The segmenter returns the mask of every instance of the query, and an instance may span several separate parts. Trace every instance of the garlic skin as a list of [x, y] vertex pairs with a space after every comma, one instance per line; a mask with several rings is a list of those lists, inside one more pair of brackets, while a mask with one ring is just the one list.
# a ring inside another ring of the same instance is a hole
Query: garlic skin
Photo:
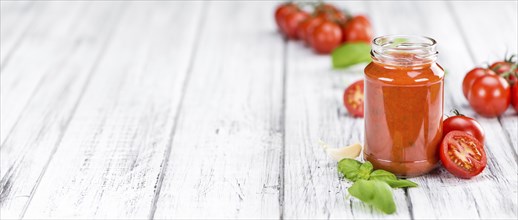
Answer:
[[339, 161], [346, 158], [350, 158], [353, 159], [359, 156], [362, 148], [361, 144], [357, 143], [347, 146], [338, 148], [334, 148], [330, 147], [325, 143], [321, 141], [320, 142], [321, 146], [329, 157], [338, 162]]

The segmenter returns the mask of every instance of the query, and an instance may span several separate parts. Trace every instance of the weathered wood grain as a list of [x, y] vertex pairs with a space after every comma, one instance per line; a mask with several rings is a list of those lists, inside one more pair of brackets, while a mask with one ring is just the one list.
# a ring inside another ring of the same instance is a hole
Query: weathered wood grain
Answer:
[[170, 158], [166, 165], [163, 183], [156, 206], [155, 219], [176, 218], [181, 219], [188, 218], [198, 219], [207, 218], [215, 219], [244, 218], [279, 218], [279, 179], [280, 159], [282, 148], [282, 88], [283, 40], [275, 31], [275, 24], [271, 18], [276, 2], [245, 2], [230, 1], [226, 2], [210, 2], [194, 59], [190, 78], [183, 102], [177, 127], [174, 133]]
[[[470, 57], [469, 51], [464, 43], [453, 16], [449, 13], [444, 13], [440, 16], [422, 16], [426, 13], [442, 11], [449, 12], [445, 4], [438, 2], [422, 2], [414, 5], [416, 10], [406, 10], [404, 16], [389, 16], [402, 9], [403, 5], [391, 3], [378, 3], [373, 13], [375, 17], [374, 22], [386, 26], [392, 23], [398, 24], [395, 29], [387, 32], [392, 34], [399, 33], [421, 34], [435, 38], [439, 43], [440, 58], [439, 62], [449, 72], [446, 78], [445, 107], [446, 114], [452, 108], [457, 108], [468, 116], [476, 117], [483, 126], [487, 133], [486, 144], [489, 160], [488, 168], [481, 175], [471, 180], [462, 180], [454, 177], [442, 168], [428, 175], [412, 179], [421, 185], [417, 188], [408, 189], [409, 198], [412, 202], [413, 216], [420, 219], [425, 218], [468, 218], [472, 219], [503, 218], [516, 217], [516, 162], [510, 146], [500, 125], [496, 119], [487, 119], [479, 117], [470, 109], [462, 95], [461, 86], [463, 76], [474, 64]], [[410, 21], [407, 17], [415, 18]]]
[[35, 2], [27, 1], [0, 1], [0, 41], [1, 45], [0, 50], [0, 69], [5, 66], [5, 61], [8, 56], [22, 40], [29, 29], [30, 24], [33, 23], [38, 16], [42, 9], [43, 4], [39, 4]]
[[[318, 144], [319, 139], [337, 147], [359, 142], [363, 144], [363, 119], [351, 117], [343, 106], [342, 93], [347, 86], [355, 81], [363, 78], [363, 68], [366, 64], [361, 64], [352, 69], [341, 71], [331, 70], [331, 58], [327, 55], [317, 55], [299, 42], [290, 41], [288, 45], [286, 65], [287, 78], [286, 83], [286, 125], [285, 188], [284, 215], [285, 219], [304, 218], [314, 219], [331, 218], [335, 219], [354, 218], [392, 218], [401, 219], [410, 217], [404, 190], [394, 190], [394, 196], [398, 209], [397, 213], [393, 215], [386, 215], [354, 198], [346, 199], [347, 189], [351, 184], [344, 180], [340, 180], [336, 167], [336, 162], [332, 161], [320, 148]], [[342, 7], [356, 13], [371, 13], [363, 2], [336, 2]]]
[[[170, 135], [174, 122], [181, 96], [195, 37], [198, 31], [197, 25], [201, 10], [201, 2], [132, 2], [127, 4], [122, 19], [113, 34], [111, 41], [94, 72], [90, 83], [53, 157], [25, 214], [24, 218], [79, 218], [126, 219], [131, 218], [142, 219], [147, 218], [151, 209], [164, 156], [170, 141]], [[192, 19], [183, 19], [192, 15]]]
[[[13, 122], [13, 117], [19, 114], [20, 118], [8, 134], [1, 133], [6, 138], [0, 149], [0, 169], [1, 173], [0, 190], [0, 214], [2, 218], [12, 218], [21, 216], [33, 193], [45, 168], [64, 132], [91, 74], [92, 69], [95, 65], [109, 36], [109, 30], [113, 28], [117, 17], [112, 8], [113, 4], [95, 7], [81, 3], [74, 3], [54, 4], [47, 5], [50, 10], [44, 11], [45, 15], [29, 32], [27, 38], [16, 52], [16, 54], [2, 76], [2, 125]], [[66, 22], [57, 22], [59, 18], [45, 13], [54, 13], [66, 9], [79, 15], [63, 14], [72, 18], [79, 17], [84, 20], [70, 19]], [[21, 111], [19, 103], [27, 102], [25, 110]], [[30, 94], [19, 89], [35, 90]], [[84, 9], [84, 14], [78, 11]], [[73, 25], [74, 29], [69, 28]]]
[[[7, 41], [4, 48], [4, 40], [2, 36], [2, 53], [9, 53], [9, 65], [2, 63], [1, 70], [0, 105], [0, 113], [2, 121], [0, 125], [0, 143], [4, 144], [4, 142], [30, 99], [33, 95], [46, 74], [59, 71], [64, 62], [66, 62], [70, 55], [75, 49], [74, 42], [69, 39], [82, 39], [77, 34], [84, 30], [77, 30], [73, 31], [73, 27], [78, 23], [83, 15], [82, 8], [86, 6], [87, 2], [75, 3], [65, 3], [49, 2], [46, 4], [38, 4], [34, 6], [39, 8], [42, 15], [30, 28], [24, 35], [24, 39], [16, 47], [15, 51], [10, 52], [9, 47], [14, 44], [8, 42], [11, 37], [7, 37]], [[22, 23], [24, 19], [16, 17], [12, 19], [7, 19], [6, 23], [20, 20]], [[7, 25], [5, 35], [9, 35], [16, 30], [9, 29], [10, 25]], [[17, 40], [22, 36], [12, 36], [12, 42]], [[89, 57], [85, 57], [85, 62], [90, 62]], [[67, 46], [63, 46], [63, 42], [68, 42]], [[2, 14], [2, 23], [5, 17]]]

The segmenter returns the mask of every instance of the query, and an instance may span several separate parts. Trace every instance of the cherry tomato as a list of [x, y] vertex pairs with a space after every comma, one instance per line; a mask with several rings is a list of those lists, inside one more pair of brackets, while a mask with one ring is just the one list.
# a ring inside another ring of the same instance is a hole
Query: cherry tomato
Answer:
[[362, 15], [358, 15], [347, 21], [344, 26], [342, 30], [343, 32], [343, 41], [346, 42], [362, 42], [371, 43], [373, 37], [373, 33], [371, 25], [369, 21], [366, 17]]
[[299, 25], [299, 23], [303, 21], [309, 17], [309, 14], [303, 11], [299, 10], [298, 11], [292, 12], [286, 16], [284, 20], [281, 20], [281, 27], [283, 31], [283, 32], [288, 38], [293, 39], [297, 39], [297, 28]]
[[512, 85], [511, 90], [511, 103], [515, 111], [518, 113], [518, 82], [516, 82]]
[[465, 132], [461, 131], [450, 131], [442, 141], [440, 148], [440, 158], [443, 165], [449, 172], [458, 177], [468, 179], [481, 173], [486, 166], [487, 162], [486, 154], [482, 144], [477, 139]]
[[473, 83], [471, 87], [468, 92], [468, 100], [471, 107], [479, 114], [486, 117], [493, 117], [501, 115], [508, 107], [510, 103], [510, 87], [506, 80], [498, 76], [494, 75], [485, 75], [476, 79]]
[[343, 96], [343, 101], [346, 108], [351, 115], [355, 117], [364, 117], [364, 81], [362, 80], [358, 80], [345, 89]]
[[315, 18], [316, 17], [308, 17], [308, 18], [301, 22], [299, 24], [297, 28], [297, 35], [298, 39], [300, 39], [306, 43], [307, 41], [307, 30], [309, 26]]
[[484, 143], [485, 133], [481, 125], [474, 119], [463, 115], [458, 113], [455, 109], [454, 113], [457, 115], [448, 117], [447, 119], [443, 121], [443, 139], [446, 135], [446, 134], [452, 131], [456, 130], [466, 132], [466, 133], [471, 135], [477, 139], [480, 143]]
[[282, 32], [281, 22], [282, 23], [287, 15], [298, 10], [298, 6], [292, 3], [286, 3], [278, 6], [275, 12], [275, 20], [278, 27]]
[[486, 75], [496, 75], [492, 70], [478, 67], [469, 71], [465, 76], [463, 80], [462, 87], [464, 96], [467, 98], [469, 89], [471, 88], [474, 81], [480, 77]]
[[305, 34], [306, 40], [305, 38], [305, 43], [310, 46], [312, 45], [312, 36], [315, 29], [326, 20], [325, 16], [318, 16], [313, 18], [309, 21], [309, 23], [304, 27], [305, 29]]
[[340, 26], [334, 23], [329, 21], [325, 21], [317, 27], [315, 29], [312, 34], [312, 39], [311, 37], [312, 45], [313, 49], [318, 53], [325, 54], [329, 53], [336, 48], [341, 44], [342, 34], [340, 28]]

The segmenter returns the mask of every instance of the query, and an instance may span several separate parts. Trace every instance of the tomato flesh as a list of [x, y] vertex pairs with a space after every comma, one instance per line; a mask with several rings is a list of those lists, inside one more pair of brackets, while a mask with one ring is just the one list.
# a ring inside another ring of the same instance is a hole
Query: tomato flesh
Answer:
[[458, 177], [468, 179], [481, 173], [485, 169], [487, 162], [486, 154], [481, 143], [475, 138], [465, 132], [459, 131], [452, 131], [447, 134], [441, 143], [440, 158], [443, 165], [449, 172]]
[[343, 95], [343, 101], [346, 108], [351, 115], [355, 117], [364, 117], [364, 82], [363, 80], [359, 80], [349, 86], [345, 91]]

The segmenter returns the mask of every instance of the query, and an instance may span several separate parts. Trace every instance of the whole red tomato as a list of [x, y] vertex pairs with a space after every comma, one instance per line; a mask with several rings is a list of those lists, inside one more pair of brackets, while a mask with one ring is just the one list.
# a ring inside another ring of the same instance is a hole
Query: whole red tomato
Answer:
[[282, 32], [281, 22], [282, 23], [287, 15], [298, 10], [298, 6], [292, 3], [286, 3], [278, 6], [275, 12], [275, 20], [278, 27]]
[[323, 16], [319, 15], [311, 19], [305, 26], [303, 31], [305, 31], [305, 43], [310, 46], [312, 45], [312, 36], [315, 29], [326, 20], [325, 16]]
[[312, 34], [311, 40], [313, 49], [318, 53], [325, 54], [329, 53], [336, 48], [341, 44], [342, 34], [340, 28], [340, 26], [335, 23], [329, 21], [325, 21], [316, 27]]
[[479, 114], [486, 117], [493, 117], [501, 115], [508, 107], [510, 103], [510, 87], [506, 80], [496, 75], [485, 75], [476, 79], [473, 83], [471, 87], [468, 92], [468, 100], [471, 107]]
[[476, 138], [479, 142], [484, 143], [485, 133], [482, 127], [475, 119], [465, 116], [461, 114], [456, 110], [454, 110], [455, 115], [449, 117], [443, 121], [443, 138], [451, 131], [457, 130], [466, 132]]
[[344, 105], [350, 114], [355, 117], [364, 117], [364, 81], [362, 80], [358, 80], [345, 89], [343, 96], [343, 99]]
[[373, 37], [373, 33], [371, 25], [369, 21], [366, 17], [362, 15], [358, 15], [347, 21], [344, 26], [342, 30], [343, 34], [343, 41], [346, 42], [362, 42], [371, 43]]
[[291, 12], [290, 14], [286, 15], [284, 20], [281, 20], [281, 28], [286, 36], [291, 39], [297, 39], [297, 28], [299, 25], [299, 23], [303, 21], [309, 17], [309, 14], [303, 11], [299, 10], [297, 11]]
[[444, 138], [441, 143], [439, 154], [440, 155], [440, 159], [443, 165], [449, 172], [458, 177], [468, 179], [481, 173], [487, 165], [487, 158], [483, 147], [483, 143], [481, 143], [475, 138], [465, 132], [459, 131], [450, 131]]
[[474, 81], [480, 77], [486, 75], [496, 75], [492, 70], [478, 67], [469, 71], [465, 76], [463, 80], [462, 87], [464, 96], [467, 98], [469, 89], [471, 88]]
[[511, 103], [515, 111], [518, 113], [518, 82], [516, 82], [512, 85], [511, 90]]

